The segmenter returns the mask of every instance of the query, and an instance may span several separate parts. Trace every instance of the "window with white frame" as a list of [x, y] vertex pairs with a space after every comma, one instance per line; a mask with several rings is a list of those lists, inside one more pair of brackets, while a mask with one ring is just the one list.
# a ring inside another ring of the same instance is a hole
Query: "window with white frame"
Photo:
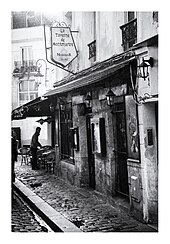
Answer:
[[21, 60], [22, 66], [30, 66], [33, 59], [33, 53], [32, 46], [23, 46], [25, 47], [21, 47]]
[[20, 106], [28, 102], [37, 98], [38, 96], [38, 86], [34, 79], [23, 79], [25, 80], [21, 80], [19, 84], [19, 104]]

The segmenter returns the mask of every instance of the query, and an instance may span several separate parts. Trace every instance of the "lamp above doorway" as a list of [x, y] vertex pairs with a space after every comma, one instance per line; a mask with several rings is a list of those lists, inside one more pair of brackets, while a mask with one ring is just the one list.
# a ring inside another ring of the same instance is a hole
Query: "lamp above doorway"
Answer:
[[107, 103], [108, 106], [113, 106], [114, 104], [114, 97], [116, 96], [110, 88], [106, 95]]
[[151, 66], [149, 67], [153, 67], [153, 58], [151, 57], [148, 59], [146, 59], [142, 58], [142, 62], [138, 67], [139, 71], [138, 76], [139, 77], [143, 78], [145, 80], [149, 75], [149, 71], [148, 67]]
[[91, 108], [92, 104], [91, 103], [92, 99], [92, 95], [91, 92], [88, 92], [84, 100], [85, 100], [85, 101], [87, 108]]

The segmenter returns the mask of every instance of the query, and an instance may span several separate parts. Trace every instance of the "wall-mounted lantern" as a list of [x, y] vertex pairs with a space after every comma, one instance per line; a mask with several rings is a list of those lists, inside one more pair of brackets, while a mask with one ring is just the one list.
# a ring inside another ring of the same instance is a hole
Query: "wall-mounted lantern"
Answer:
[[142, 62], [138, 67], [139, 71], [138, 76], [139, 77], [143, 78], [145, 80], [149, 75], [149, 71], [148, 73], [149, 69], [149, 65], [151, 67], [153, 67], [153, 58], [151, 57], [148, 59], [146, 59], [142, 58]]
[[41, 78], [45, 75], [42, 75], [40, 71], [41, 65], [39, 68], [38, 66], [38, 70], [37, 73], [33, 76], [36, 78], [36, 82], [38, 86], [41, 84]]
[[85, 101], [87, 108], [91, 108], [92, 104], [91, 105], [92, 100], [92, 96], [91, 92], [88, 92], [84, 100], [85, 100]]
[[54, 111], [55, 108], [53, 103], [50, 103], [49, 108], [51, 112], [55, 112]]
[[[34, 75], [36, 79], [36, 84], [37, 82], [38, 86], [42, 83], [42, 77], [44, 77], [44, 75], [40, 73], [42, 72], [40, 71], [42, 67], [43, 72], [45, 72], [45, 85], [46, 87], [47, 77], [47, 64], [45, 60], [43, 59], [38, 59], [36, 62], [37, 72], [38, 73]], [[43, 62], [44, 64], [46, 66], [43, 66]]]
[[113, 106], [114, 104], [114, 97], [116, 96], [110, 88], [106, 95], [107, 101], [107, 105], [109, 106]]
[[61, 111], [63, 111], [67, 108], [66, 107], [67, 102], [65, 97], [60, 97], [59, 100], [59, 104]]

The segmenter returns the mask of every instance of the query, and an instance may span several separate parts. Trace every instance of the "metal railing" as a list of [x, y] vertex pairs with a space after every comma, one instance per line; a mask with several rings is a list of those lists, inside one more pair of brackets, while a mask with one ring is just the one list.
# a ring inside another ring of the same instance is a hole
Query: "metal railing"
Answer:
[[121, 26], [120, 27], [121, 31], [122, 29], [122, 45], [124, 49], [124, 51], [128, 50], [131, 47], [137, 42], [137, 19], [134, 19], [129, 22]]
[[92, 57], [96, 58], [96, 40], [94, 40], [94, 41], [88, 44], [89, 50], [89, 59], [94, 58]]
[[19, 77], [26, 73], [34, 72], [38, 72], [37, 71], [36, 61], [34, 60], [27, 60], [23, 61], [14, 61], [14, 67], [15, 67], [13, 71], [13, 76], [17, 76]]

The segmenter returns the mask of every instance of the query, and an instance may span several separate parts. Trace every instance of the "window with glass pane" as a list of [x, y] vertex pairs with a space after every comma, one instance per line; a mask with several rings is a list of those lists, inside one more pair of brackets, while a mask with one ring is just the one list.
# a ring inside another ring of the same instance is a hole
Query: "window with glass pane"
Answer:
[[135, 17], [135, 12], [133, 12], [129, 11], [128, 14], [128, 22], [134, 19]]
[[30, 46], [24, 46], [26, 47], [21, 47], [21, 56], [22, 64], [25, 68], [26, 67], [30, 66], [30, 61], [34, 60], [33, 59], [33, 54], [32, 47]]
[[28, 27], [39, 26], [41, 25], [41, 15], [42, 14], [31, 11], [29, 11], [27, 14], [27, 21]]
[[18, 12], [12, 12], [12, 19], [13, 25], [13, 29], [21, 28], [25, 28], [26, 26], [26, 12], [22, 11]]
[[37, 98], [38, 96], [38, 87], [35, 81], [36, 80], [24, 80], [20, 82], [19, 87], [19, 101], [20, 105], [24, 103], [28, 102]]
[[22, 81], [19, 85], [19, 90], [20, 92], [24, 91], [28, 91], [28, 82], [29, 81], [26, 80]]
[[38, 91], [38, 84], [33, 80], [32, 79], [29, 83], [29, 90], [32, 91]]
[[67, 103], [64, 110], [60, 110], [60, 116], [61, 134], [61, 158], [64, 159], [70, 159], [74, 161], [74, 153], [72, 140], [73, 136], [72, 130], [70, 129], [73, 125], [72, 120], [72, 107], [71, 103]]

